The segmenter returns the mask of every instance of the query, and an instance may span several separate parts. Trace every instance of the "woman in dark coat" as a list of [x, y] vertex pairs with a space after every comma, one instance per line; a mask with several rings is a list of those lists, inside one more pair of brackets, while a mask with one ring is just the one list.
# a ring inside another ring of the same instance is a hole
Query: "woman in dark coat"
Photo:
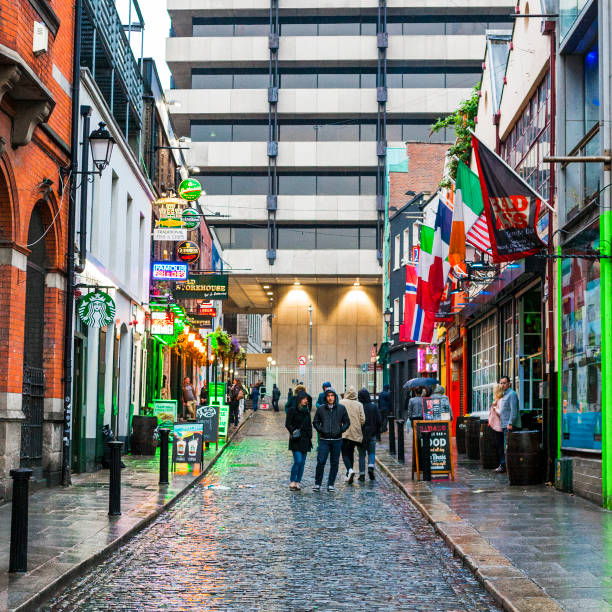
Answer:
[[300, 390], [295, 398], [295, 403], [290, 406], [287, 412], [286, 421], [285, 425], [290, 434], [289, 443], [289, 448], [293, 453], [294, 462], [291, 471], [290, 489], [295, 490], [301, 490], [300, 483], [303, 475], [306, 458], [307, 453], [312, 449], [312, 425], [309, 407], [308, 406], [308, 395], [304, 392]]

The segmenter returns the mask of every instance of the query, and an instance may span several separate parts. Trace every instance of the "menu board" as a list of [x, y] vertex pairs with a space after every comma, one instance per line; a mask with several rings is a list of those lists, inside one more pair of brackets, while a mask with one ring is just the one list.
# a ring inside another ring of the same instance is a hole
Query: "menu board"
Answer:
[[226, 438], [227, 436], [229, 421], [229, 406], [223, 403], [218, 405], [219, 411], [219, 437], [223, 437]]
[[159, 427], [164, 428], [172, 429], [174, 424], [177, 419], [177, 400], [161, 399], [153, 399], [153, 413], [157, 418]]
[[220, 382], [222, 383], [209, 383], [209, 397], [212, 403], [222, 403], [225, 401], [226, 389], [226, 383]]
[[219, 434], [220, 405], [203, 405], [196, 408], [196, 420], [202, 427], [202, 439], [206, 442], [217, 442]]
[[173, 445], [172, 448], [172, 457], [173, 463], [201, 463], [203, 454], [202, 423], [174, 423], [174, 430], [172, 438]]
[[417, 479], [418, 479], [423, 466], [419, 466], [420, 461], [418, 450], [421, 445], [421, 437], [424, 432], [429, 432], [430, 436], [430, 440], [429, 457], [431, 469], [431, 475], [433, 480], [447, 480], [451, 478], [454, 480], [454, 470], [452, 462], [451, 445], [450, 422], [445, 420], [428, 420], [424, 421], [414, 421], [413, 426], [413, 453], [414, 457], [412, 466], [416, 465]]

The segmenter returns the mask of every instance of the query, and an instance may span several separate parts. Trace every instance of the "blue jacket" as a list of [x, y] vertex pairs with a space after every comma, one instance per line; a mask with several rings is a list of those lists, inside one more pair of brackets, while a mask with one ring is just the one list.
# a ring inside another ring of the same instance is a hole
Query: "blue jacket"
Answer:
[[386, 389], [379, 393], [378, 398], [378, 403], [380, 411], [385, 413], [390, 411], [391, 403], [391, 396], [390, 392]]
[[500, 416], [501, 427], [504, 429], [508, 427], [509, 423], [513, 427], [521, 427], [521, 421], [520, 417], [518, 395], [513, 389], [508, 389], [502, 397], [502, 404]]

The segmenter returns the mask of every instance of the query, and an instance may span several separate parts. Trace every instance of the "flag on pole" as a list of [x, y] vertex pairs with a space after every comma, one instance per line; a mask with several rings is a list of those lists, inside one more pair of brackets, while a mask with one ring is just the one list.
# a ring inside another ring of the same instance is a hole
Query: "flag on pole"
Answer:
[[448, 276], [450, 268], [448, 260], [449, 248], [452, 220], [452, 212], [448, 205], [438, 196], [437, 201], [437, 209], [435, 225], [433, 229], [427, 226], [421, 226], [420, 249], [418, 270], [417, 293], [417, 302], [425, 311], [436, 314]]
[[517, 260], [541, 251], [545, 246], [538, 236], [536, 225], [543, 199], [498, 156], [486, 146], [472, 133], [472, 144], [478, 167], [480, 183], [489, 233], [491, 240], [492, 259], [494, 263]]
[[418, 305], [416, 300], [417, 288], [417, 270], [415, 265], [406, 265], [406, 286], [404, 300], [404, 319], [400, 327], [400, 342], [421, 342], [430, 344], [433, 339], [435, 318], [433, 314], [425, 311]]
[[478, 175], [471, 171], [467, 165], [459, 160], [457, 168], [455, 191], [455, 212], [460, 208], [464, 226], [465, 241], [483, 251], [490, 252], [491, 245]]

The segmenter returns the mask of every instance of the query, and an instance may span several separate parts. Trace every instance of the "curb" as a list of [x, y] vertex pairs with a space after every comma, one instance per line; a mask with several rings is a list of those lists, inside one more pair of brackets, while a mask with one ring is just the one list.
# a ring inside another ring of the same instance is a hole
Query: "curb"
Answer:
[[246, 424], [255, 414], [252, 410], [249, 415], [244, 417], [237, 429], [230, 435], [225, 443], [218, 451], [201, 473], [189, 483], [173, 497], [130, 528], [123, 534], [108, 544], [90, 557], [82, 561], [53, 581], [32, 597], [15, 608], [11, 608], [11, 612], [31, 612], [39, 609], [40, 604], [51, 597], [64, 586], [79, 576], [92, 566], [98, 563], [141, 531], [172, 506], [203, 479]]
[[[468, 536], [468, 543], [459, 541], [453, 534], [454, 529], [447, 523], [440, 523], [429, 510], [426, 505], [413, 495], [380, 459], [376, 456], [376, 462], [379, 467], [419, 511], [441, 537], [444, 542], [472, 573], [477, 580], [501, 607], [507, 612], [527, 612], [537, 610], [541, 612], [563, 612], [562, 608], [539, 586], [507, 558], [485, 540], [468, 522], [456, 515], [458, 520], [452, 526], [462, 525], [474, 533]], [[491, 559], [496, 558], [497, 563], [488, 563], [486, 567], [476, 559], [470, 555], [470, 543], [481, 542], [492, 551]], [[517, 587], [522, 593], [518, 601], [504, 593], [503, 581], [513, 581], [513, 587]], [[500, 576], [489, 574], [493, 566], [505, 568]], [[456, 514], [445, 504], [438, 499], [439, 507], [447, 508], [449, 513]], [[520, 605], [519, 601], [525, 605]], [[446, 524], [449, 528], [445, 529]]]

